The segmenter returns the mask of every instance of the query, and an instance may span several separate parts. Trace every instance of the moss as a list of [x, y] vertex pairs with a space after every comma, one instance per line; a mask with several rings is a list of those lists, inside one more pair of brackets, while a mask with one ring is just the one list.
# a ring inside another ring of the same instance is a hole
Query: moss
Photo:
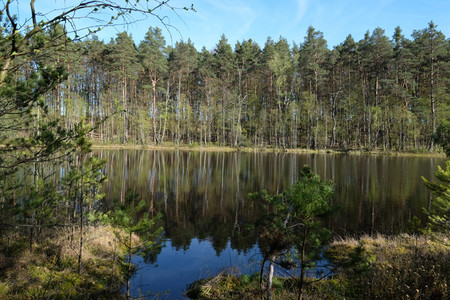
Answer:
[[335, 243], [327, 249], [326, 254], [327, 258], [331, 261], [337, 264], [341, 264], [348, 260], [351, 253], [355, 250], [355, 246], [353, 245], [342, 243]]
[[[78, 275], [78, 245], [68, 242], [67, 234], [61, 231], [48, 236], [43, 236], [33, 247], [33, 252], [29, 253], [28, 245], [20, 248], [12, 244], [14, 256], [8, 259], [0, 273], [1, 282], [0, 287], [0, 299], [47, 298], [57, 299], [100, 298], [122, 298], [121, 288], [126, 280], [125, 253], [114, 250], [120, 248], [116, 241], [112, 227], [88, 227], [85, 237], [87, 241], [83, 250], [82, 275]], [[78, 240], [75, 235], [74, 240]], [[12, 250], [7, 248], [7, 252]]]
[[[231, 274], [221, 273], [216, 276], [196, 281], [189, 285], [186, 295], [187, 296], [192, 299], [257, 299], [266, 296], [267, 291], [260, 286], [259, 274], [247, 275], [241, 275], [234, 273]], [[293, 299], [296, 292], [295, 289], [296, 282], [289, 278], [278, 277], [274, 277], [273, 282], [272, 299]]]
[[7, 295], [9, 293], [10, 289], [10, 285], [8, 283], [4, 282], [0, 282], [0, 295]]
[[439, 299], [447, 299], [449, 295], [447, 282], [450, 277], [450, 267], [448, 263], [450, 259], [450, 245], [441, 242], [447, 238], [442, 236], [433, 241], [426, 237], [418, 236], [401, 235], [393, 237], [385, 237], [381, 236], [371, 237], [366, 236], [359, 239], [357, 248], [354, 240], [342, 240], [332, 243], [327, 252], [327, 256], [338, 268], [332, 280], [337, 280], [343, 289], [341, 295], [346, 295], [346, 299], [397, 299], [404, 298]]

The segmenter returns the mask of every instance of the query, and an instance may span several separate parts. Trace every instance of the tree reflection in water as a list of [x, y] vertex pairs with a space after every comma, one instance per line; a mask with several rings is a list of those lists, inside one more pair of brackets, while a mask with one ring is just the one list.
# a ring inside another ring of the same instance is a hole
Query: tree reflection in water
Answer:
[[[211, 245], [217, 257], [223, 260], [224, 251], [250, 257], [258, 238], [249, 225], [256, 221], [260, 213], [258, 206], [248, 199], [247, 194], [265, 189], [271, 194], [281, 192], [297, 180], [303, 165], [307, 164], [324, 179], [330, 179], [335, 182], [336, 190], [331, 204], [338, 212], [326, 221], [331, 230], [340, 235], [378, 232], [385, 233], [397, 233], [403, 231], [409, 219], [416, 214], [422, 217], [422, 207], [427, 207], [428, 193], [421, 181], [421, 175], [432, 180], [435, 166], [444, 164], [445, 158], [375, 156], [339, 154], [305, 154], [172, 151], [129, 150], [111, 150], [94, 153], [108, 160], [105, 171], [108, 178], [105, 188], [105, 207], [112, 207], [117, 202], [138, 197], [147, 201], [150, 216], [161, 211], [166, 243], [177, 253], [191, 253], [193, 240], [199, 245]], [[193, 278], [183, 279], [187, 283], [198, 278], [194, 273]], [[174, 264], [174, 268], [184, 268], [179, 264]]]

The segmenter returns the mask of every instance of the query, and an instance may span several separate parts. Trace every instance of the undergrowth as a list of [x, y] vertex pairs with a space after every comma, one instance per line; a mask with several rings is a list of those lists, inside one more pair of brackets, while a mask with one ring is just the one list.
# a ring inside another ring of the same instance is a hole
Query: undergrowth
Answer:
[[5, 244], [1, 244], [2, 250], [0, 254], [0, 299], [99, 299], [112, 298], [116, 299], [122, 297], [121, 288], [125, 282], [126, 268], [124, 262], [123, 250], [117, 242], [111, 227], [99, 226], [97, 227], [89, 227], [85, 235], [86, 242], [83, 250], [82, 269], [81, 274], [78, 273], [78, 257], [79, 245], [77, 236], [71, 236], [70, 232], [61, 230], [46, 236], [41, 236], [39, 240], [33, 244], [30, 253], [29, 244], [23, 240], [15, 239], [17, 242]]

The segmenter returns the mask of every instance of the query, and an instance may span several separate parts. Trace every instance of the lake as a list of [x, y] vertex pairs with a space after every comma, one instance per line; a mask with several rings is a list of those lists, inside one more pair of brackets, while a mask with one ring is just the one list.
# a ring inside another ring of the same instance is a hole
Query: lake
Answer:
[[159, 253], [145, 259], [136, 256], [134, 260], [138, 268], [131, 282], [132, 296], [162, 294], [161, 299], [179, 299], [188, 284], [195, 280], [213, 275], [226, 268], [233, 267], [244, 273], [253, 272], [258, 269], [258, 255], [257, 236], [245, 228], [248, 224], [256, 220], [260, 214], [259, 207], [248, 198], [248, 194], [266, 189], [270, 194], [281, 192], [298, 179], [303, 165], [307, 164], [324, 179], [335, 182], [335, 195], [331, 204], [337, 212], [324, 222], [337, 236], [379, 233], [394, 234], [405, 231], [409, 219], [416, 215], [425, 220], [422, 208], [430, 206], [430, 194], [422, 183], [421, 176], [431, 179], [438, 165], [444, 166], [445, 158], [381, 156], [365, 155], [214, 152], [130, 150], [96, 151], [96, 155], [107, 159], [106, 172], [107, 176], [105, 205], [110, 208], [119, 202], [126, 203], [143, 199], [147, 202], [149, 214], [154, 215], [160, 211], [163, 215], [161, 224], [164, 228], [163, 246]]

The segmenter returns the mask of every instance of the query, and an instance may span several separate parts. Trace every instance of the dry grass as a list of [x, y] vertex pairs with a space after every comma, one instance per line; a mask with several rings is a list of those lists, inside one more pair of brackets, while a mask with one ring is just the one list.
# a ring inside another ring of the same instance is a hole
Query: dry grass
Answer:
[[[235, 270], [226, 270], [213, 277], [199, 280], [194, 282], [190, 285], [186, 294], [190, 299], [207, 299], [211, 300], [228, 299], [246, 299], [250, 300], [257, 299], [265, 299], [267, 296], [267, 291], [265, 287], [261, 287], [260, 284], [259, 274], [249, 275], [243, 275]], [[296, 290], [289, 278], [280, 278], [274, 278], [272, 293], [272, 300], [292, 299], [296, 298]], [[303, 298], [307, 300], [309, 298]]]
[[330, 246], [327, 252], [328, 258], [338, 266], [338, 270], [335, 276], [339, 281], [339, 285], [343, 287], [343, 295], [351, 299], [449, 299], [448, 281], [450, 277], [450, 246], [448, 236], [444, 235], [431, 237], [423, 236], [411, 236], [405, 234], [393, 237], [377, 236], [363, 236], [357, 240], [352, 238], [336, 240]]
[[27, 244], [23, 242], [10, 245], [0, 256], [1, 265], [0, 274], [0, 299], [56, 298], [89, 298], [108, 297], [121, 298], [120, 290], [125, 280], [125, 271], [122, 246], [118, 243], [112, 228], [105, 226], [87, 227], [85, 234], [85, 243], [83, 248], [82, 267], [82, 275], [78, 273], [79, 236], [71, 234], [71, 230], [61, 230], [49, 232], [46, 235], [42, 234], [37, 242], [33, 244], [33, 249], [31, 253]]
[[[450, 277], [450, 250], [449, 237], [445, 235], [433, 236], [412, 236], [407, 234], [391, 237], [381, 235], [343, 238], [337, 239], [330, 244], [327, 253], [328, 259], [336, 265], [336, 271], [332, 277], [319, 281], [312, 281], [306, 288], [303, 299], [450, 299], [448, 286]], [[188, 296], [195, 299], [257, 299], [266, 297], [266, 291], [259, 286], [259, 275], [250, 276], [233, 273], [221, 273], [214, 277], [197, 281], [192, 284]], [[283, 278], [275, 278], [276, 284], [273, 291], [273, 299], [293, 299], [297, 297], [295, 279]]]

